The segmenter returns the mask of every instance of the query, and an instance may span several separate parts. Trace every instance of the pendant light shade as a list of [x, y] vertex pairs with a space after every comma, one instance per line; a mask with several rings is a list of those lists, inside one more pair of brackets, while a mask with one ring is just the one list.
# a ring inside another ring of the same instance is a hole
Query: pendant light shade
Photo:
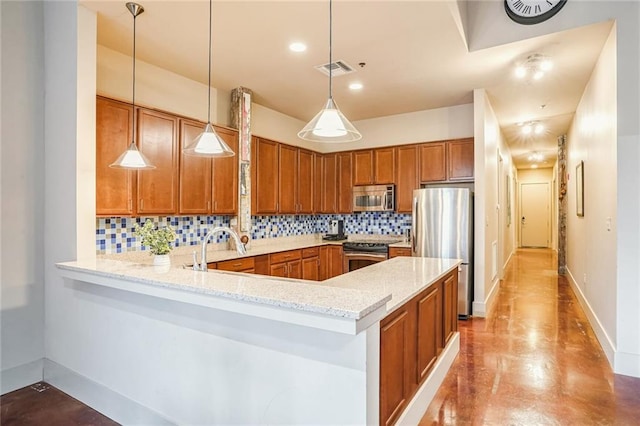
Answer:
[[132, 124], [132, 141], [127, 150], [118, 157], [109, 167], [114, 168], [135, 169], [139, 170], [150, 169], [155, 169], [156, 167], [150, 163], [148, 159], [138, 150], [135, 141], [136, 118], [135, 101], [135, 86], [136, 30], [136, 17], [144, 12], [144, 9], [140, 4], [130, 2], [125, 4], [127, 8], [133, 16], [134, 21], [133, 28], [133, 69], [132, 102], [133, 117]]
[[316, 142], [350, 142], [359, 140], [363, 137], [338, 108], [332, 97], [332, 12], [332, 0], [329, 0], [329, 97], [327, 102], [322, 110], [298, 133], [298, 137], [305, 140]]
[[209, 41], [208, 62], [209, 66], [208, 71], [208, 106], [207, 123], [203, 132], [199, 135], [187, 146], [182, 150], [185, 155], [205, 157], [228, 157], [236, 155], [215, 131], [211, 123], [210, 114], [211, 116], [211, 70], [212, 20], [212, 0], [209, 0]]

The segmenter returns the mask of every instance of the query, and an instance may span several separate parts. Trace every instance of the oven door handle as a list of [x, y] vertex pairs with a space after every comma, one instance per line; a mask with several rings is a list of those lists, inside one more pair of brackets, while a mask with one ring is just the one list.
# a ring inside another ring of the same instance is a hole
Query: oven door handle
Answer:
[[383, 254], [365, 253], [357, 252], [346, 252], [344, 257], [354, 257], [367, 259], [378, 260], [378, 259], [385, 260], [387, 259], [387, 255]]

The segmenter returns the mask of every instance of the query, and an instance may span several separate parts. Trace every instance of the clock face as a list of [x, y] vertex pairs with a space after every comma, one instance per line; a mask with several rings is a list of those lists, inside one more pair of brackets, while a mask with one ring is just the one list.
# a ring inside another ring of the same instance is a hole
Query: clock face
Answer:
[[567, 0], [504, 0], [504, 5], [506, 13], [512, 20], [518, 23], [528, 25], [540, 23], [552, 17], [563, 7]]

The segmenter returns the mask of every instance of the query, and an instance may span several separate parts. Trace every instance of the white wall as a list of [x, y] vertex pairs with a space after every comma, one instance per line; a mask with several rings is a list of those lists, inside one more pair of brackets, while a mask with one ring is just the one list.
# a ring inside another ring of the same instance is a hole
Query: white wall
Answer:
[[[601, 343], [609, 357], [613, 362], [613, 348], [616, 344], [616, 232], [615, 228], [617, 175], [616, 168], [616, 88], [616, 38], [615, 27], [605, 45], [581, 100], [569, 132], [567, 147], [568, 158], [567, 171], [570, 177], [568, 184], [567, 241], [567, 271], [587, 302], [598, 323], [594, 327], [601, 338]], [[580, 161], [584, 161], [584, 217], [576, 216], [576, 167]], [[607, 230], [607, 223], [610, 219], [612, 228]]]
[[17, 2], [0, 1], [2, 54], [1, 83], [2, 104], [1, 109], [1, 218], [0, 222], [1, 242], [0, 280], [1, 284], [1, 393], [16, 389], [42, 379], [42, 358], [44, 354], [44, 273], [43, 269], [44, 153], [44, 52], [43, 7], [41, 2]]
[[[640, 328], [628, 325], [640, 323], [640, 274], [640, 231], [640, 174], [637, 166], [640, 161], [640, 78], [640, 1], [571, 1], [553, 18], [541, 24], [527, 26], [515, 24], [505, 15], [503, 1], [476, 1], [468, 4], [467, 26], [469, 45], [472, 50], [480, 49], [612, 19], [616, 20], [615, 78], [616, 83], [616, 112], [609, 118], [617, 121], [616, 147], [617, 151], [617, 183], [614, 190], [617, 217], [612, 217], [616, 240], [615, 277], [609, 277], [610, 288], [615, 288], [617, 302], [613, 312], [606, 313], [616, 318], [616, 348], [614, 370], [618, 373], [640, 377]], [[602, 180], [609, 176], [601, 176]]]

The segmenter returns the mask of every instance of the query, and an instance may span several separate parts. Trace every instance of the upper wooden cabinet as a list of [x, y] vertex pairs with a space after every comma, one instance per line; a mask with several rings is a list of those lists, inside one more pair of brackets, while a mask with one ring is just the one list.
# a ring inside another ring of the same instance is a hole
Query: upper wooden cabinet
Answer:
[[461, 140], [449, 141], [447, 145], [448, 149], [448, 180], [474, 180], [474, 142], [473, 138]]
[[302, 149], [298, 149], [297, 174], [296, 178], [297, 204], [298, 204], [297, 213], [302, 214], [311, 214], [314, 210], [314, 198], [315, 176], [315, 161], [314, 154], [310, 151]]
[[137, 172], [128, 170], [109, 168], [110, 164], [114, 162], [127, 148], [132, 140], [132, 129], [133, 109], [131, 105], [99, 97], [96, 103], [96, 215], [103, 216], [133, 215], [135, 211], [135, 180]]
[[395, 147], [390, 147], [386, 148], [381, 148], [373, 150], [353, 151], [353, 185], [359, 185], [382, 184], [390, 184], [395, 183]]
[[279, 196], [278, 212], [286, 214], [294, 214], [298, 211], [297, 200], [297, 193], [296, 189], [297, 177], [298, 150], [294, 147], [287, 145], [279, 144], [278, 192]]
[[444, 142], [426, 143], [420, 146], [420, 182], [459, 181], [472, 181], [474, 178], [474, 142], [472, 137], [467, 139], [446, 141]]
[[445, 142], [433, 142], [431, 143], [426, 143], [420, 146], [420, 182], [429, 182], [446, 181], [446, 146]]
[[[237, 209], [238, 185], [237, 157], [208, 158], [186, 155], [182, 154], [182, 149], [189, 144], [203, 131], [205, 124], [183, 118], [180, 122], [180, 167], [179, 214], [235, 214]], [[237, 155], [238, 151], [238, 131], [231, 130], [214, 126], [217, 133]]]
[[252, 199], [253, 197], [252, 208], [255, 214], [273, 214], [278, 213], [278, 174], [279, 166], [278, 143], [266, 139], [258, 138], [254, 138], [252, 146]]
[[396, 186], [396, 208], [397, 212], [409, 213], [412, 212], [413, 191], [419, 188], [418, 169], [418, 145], [397, 147], [396, 162], [396, 176], [395, 180]]
[[321, 212], [324, 213], [337, 213], [337, 185], [338, 181], [337, 156], [335, 153], [323, 155], [323, 196]]
[[178, 210], [178, 163], [179, 159], [178, 148], [178, 119], [174, 116], [156, 111], [140, 108], [138, 112], [138, 147], [156, 168], [152, 170], [138, 171], [137, 182], [137, 196], [138, 200], [137, 213], [154, 215], [161, 214], [176, 214]]
[[338, 176], [337, 207], [337, 213], [349, 213], [353, 212], [352, 203], [352, 157], [350, 152], [341, 152], [336, 155], [337, 159]]

